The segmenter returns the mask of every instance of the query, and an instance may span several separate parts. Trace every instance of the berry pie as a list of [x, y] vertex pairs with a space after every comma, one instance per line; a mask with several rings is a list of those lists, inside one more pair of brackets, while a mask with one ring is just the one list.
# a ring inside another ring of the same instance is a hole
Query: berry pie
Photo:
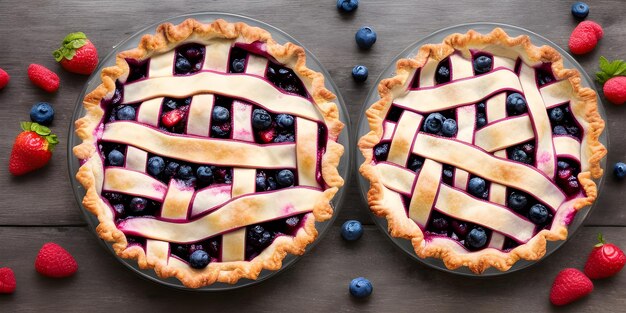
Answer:
[[502, 30], [497, 28], [487, 35], [472, 31], [450, 35], [440, 44], [423, 45], [413, 59], [402, 59], [397, 63], [396, 76], [382, 80], [378, 88], [380, 97], [366, 112], [371, 131], [361, 138], [358, 145], [366, 159], [359, 171], [371, 182], [367, 200], [373, 213], [387, 218], [391, 236], [410, 239], [417, 256], [440, 258], [450, 270], [465, 266], [475, 273], [481, 273], [490, 266], [506, 272], [518, 259], [537, 260], [546, 253], [546, 241], [565, 240], [570, 223], [579, 209], [590, 204], [597, 198], [597, 188], [593, 180], [603, 174], [600, 162], [607, 152], [598, 139], [605, 125], [598, 112], [595, 91], [582, 87], [580, 74], [576, 70], [564, 69], [561, 55], [551, 47], [533, 46], [527, 36], [510, 37]]
[[77, 178], [87, 190], [82, 204], [100, 220], [97, 230], [100, 237], [111, 242], [116, 253], [123, 258], [136, 259], [141, 268], [152, 268], [161, 278], [176, 277], [187, 287], [197, 288], [217, 282], [234, 283], [243, 278], [256, 279], [262, 269], [278, 270], [287, 253], [300, 255], [317, 236], [316, 222], [328, 220], [334, 214], [330, 201], [344, 182], [337, 169], [344, 148], [336, 142], [342, 129], [334, 94], [324, 88], [324, 75], [307, 68], [304, 49], [291, 43], [281, 45], [275, 42], [267, 31], [241, 23], [230, 24], [220, 19], [208, 25], [189, 19], [178, 25], [161, 24], [154, 35], [144, 36], [137, 48], [118, 53], [115, 66], [102, 69], [102, 84], [84, 98], [85, 116], [76, 121], [76, 132], [83, 142], [73, 150], [82, 163]]

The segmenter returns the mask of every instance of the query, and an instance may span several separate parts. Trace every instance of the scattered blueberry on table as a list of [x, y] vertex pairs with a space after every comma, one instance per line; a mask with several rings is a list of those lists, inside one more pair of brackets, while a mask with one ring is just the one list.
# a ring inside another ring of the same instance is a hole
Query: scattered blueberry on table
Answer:
[[337, 9], [338, 9], [345, 12], [351, 12], [357, 9], [358, 7], [359, 1], [357, 0], [337, 0]]
[[41, 102], [34, 105], [31, 109], [30, 113], [30, 117], [31, 121], [43, 125], [49, 125], [53, 121], [54, 115], [54, 109], [49, 103], [45, 102]]
[[584, 2], [582, 2], [578, 1], [580, 2], [575, 2], [571, 7], [571, 11], [573, 16], [578, 19], [583, 19], [587, 17], [589, 13], [589, 5]]
[[354, 297], [359, 298], [364, 298], [368, 296], [372, 293], [373, 289], [371, 282], [367, 279], [363, 277], [359, 277], [354, 279], [350, 282], [349, 289], [350, 292]]
[[626, 177], [626, 164], [622, 162], [617, 162], [614, 167], [614, 172], [613, 170], [615, 177], [616, 177], [620, 179], [624, 179], [622, 178]]
[[352, 70], [352, 76], [354, 80], [358, 82], [362, 82], [366, 80], [368, 76], [368, 69], [366, 66], [360, 65], [356, 65]]
[[367, 49], [371, 48], [376, 41], [377, 37], [376, 33], [373, 28], [367, 26], [363, 26], [365, 27], [362, 27], [356, 32], [355, 37], [356, 42], [360, 49]]
[[355, 220], [349, 220], [345, 222], [344, 223], [341, 228], [341, 235], [345, 240], [352, 241], [359, 239], [362, 236], [363, 232], [362, 224], [359, 221]]

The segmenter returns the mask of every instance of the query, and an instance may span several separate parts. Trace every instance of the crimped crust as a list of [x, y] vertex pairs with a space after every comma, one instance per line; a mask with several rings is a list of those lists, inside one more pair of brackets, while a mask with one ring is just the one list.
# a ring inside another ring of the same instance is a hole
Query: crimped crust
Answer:
[[438, 61], [444, 59], [457, 50], [469, 47], [497, 46], [515, 49], [523, 60], [531, 63], [540, 62], [552, 62], [552, 70], [558, 80], [567, 79], [571, 84], [576, 95], [577, 100], [584, 104], [584, 118], [588, 123], [588, 127], [585, 131], [586, 149], [588, 154], [589, 170], [579, 173], [578, 178], [587, 196], [574, 201], [573, 207], [576, 211], [594, 202], [597, 196], [597, 187], [592, 179], [601, 177], [603, 173], [600, 162], [607, 152], [604, 146], [598, 141], [605, 124], [598, 112], [596, 93], [591, 89], [582, 86], [580, 73], [576, 70], [564, 68], [561, 55], [554, 49], [548, 46], [539, 47], [532, 45], [528, 36], [510, 37], [500, 28], [496, 28], [490, 33], [484, 35], [472, 30], [464, 34], [453, 34], [445, 38], [441, 44], [428, 44], [421, 47], [415, 57], [410, 59], [402, 59], [397, 62], [395, 76], [381, 81], [378, 87], [380, 100], [372, 104], [366, 112], [371, 131], [359, 139], [358, 146], [366, 159], [360, 168], [360, 173], [371, 182], [367, 198], [371, 209], [376, 215], [387, 218], [389, 233], [395, 237], [410, 239], [417, 255], [422, 258], [430, 257], [441, 258], [449, 270], [465, 266], [475, 273], [481, 273], [490, 266], [506, 272], [518, 259], [537, 260], [545, 255], [547, 241], [564, 240], [567, 236], [567, 231], [571, 216], [568, 211], [567, 218], [555, 219], [552, 227], [541, 231], [530, 240], [508, 252], [491, 249], [469, 252], [450, 240], [426, 240], [420, 227], [404, 213], [387, 206], [384, 198], [383, 187], [380, 175], [373, 166], [373, 148], [383, 137], [383, 120], [394, 99], [405, 91], [410, 79], [415, 71], [425, 65], [430, 58]]
[[[343, 184], [343, 180], [337, 169], [344, 147], [336, 142], [344, 125], [339, 119], [339, 111], [334, 101], [335, 95], [324, 87], [324, 76], [306, 67], [306, 58], [304, 48], [290, 43], [281, 46], [273, 40], [269, 32], [243, 23], [229, 23], [221, 19], [209, 24], [204, 24], [192, 19], [188, 19], [178, 25], [167, 23], [158, 26], [154, 35], [144, 35], [137, 48], [122, 52], [117, 55], [115, 66], [104, 68], [101, 74], [102, 84], [86, 96], [83, 103], [87, 114], [75, 122], [76, 134], [84, 141], [73, 149], [74, 155], [84, 162], [75, 177], [86, 188], [86, 195], [83, 200], [84, 207], [98, 217], [100, 223], [97, 227], [97, 232], [101, 238], [112, 243], [115, 251], [122, 258], [136, 259], [141, 269], [153, 269], [161, 278], [176, 277], [187, 287], [196, 288], [219, 282], [234, 284], [241, 278], [256, 279], [262, 269], [279, 270], [287, 253], [298, 255], [303, 254], [307, 245], [317, 237], [315, 222], [327, 221], [334, 214], [330, 201]], [[188, 41], [207, 42], [215, 39], [227, 39], [245, 43], [260, 42], [265, 43], [267, 52], [279, 62], [292, 69], [307, 87], [317, 108], [322, 115], [327, 128], [329, 137], [325, 153], [322, 158], [321, 172], [324, 180], [328, 186], [316, 203], [312, 212], [306, 215], [303, 226], [294, 237], [279, 236], [259, 255], [250, 261], [220, 262], [212, 262], [205, 269], [197, 270], [188, 267], [176, 267], [146, 256], [144, 249], [136, 246], [129, 247], [124, 233], [117, 228], [109, 211], [97, 191], [97, 185], [102, 183], [102, 164], [96, 150], [96, 129], [101, 123], [104, 113], [100, 105], [102, 99], [109, 99], [114, 95], [116, 79], [125, 80], [129, 72], [129, 67], [125, 59], [145, 60], [155, 54], [171, 50], [180, 43]]]

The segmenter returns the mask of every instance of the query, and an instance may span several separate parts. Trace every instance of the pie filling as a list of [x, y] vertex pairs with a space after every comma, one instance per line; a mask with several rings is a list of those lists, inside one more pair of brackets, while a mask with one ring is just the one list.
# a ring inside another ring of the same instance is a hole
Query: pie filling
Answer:
[[[168, 52], [143, 61], [128, 59], [129, 73], [126, 81], [117, 80], [113, 97], [100, 102], [105, 113], [96, 133], [98, 151], [102, 160], [104, 177], [101, 196], [110, 209], [117, 227], [125, 233], [130, 247], [138, 246], [150, 253], [149, 247], [159, 247], [173, 257], [189, 263], [192, 252], [204, 250], [213, 262], [252, 260], [261, 253], [278, 237], [295, 235], [311, 215], [313, 199], [327, 187], [321, 175], [321, 161], [329, 138], [323, 119], [315, 107], [303, 83], [292, 70], [280, 64], [266, 52], [264, 44], [256, 42], [252, 44], [219, 45], [183, 44]], [[261, 204], [251, 207], [252, 193]], [[215, 58], [217, 50], [222, 50], [227, 57]], [[247, 217], [246, 209], [259, 211]], [[297, 142], [299, 135], [307, 139]], [[215, 153], [201, 153], [208, 150]]]
[[[449, 239], [471, 252], [489, 248], [507, 251], [525, 243], [540, 231], [551, 227], [557, 211], [570, 200], [585, 196], [577, 178], [581, 170], [581, 145], [584, 132], [579, 122], [572, 113], [572, 107], [568, 99], [554, 91], [559, 83], [553, 75], [550, 62], [531, 67], [523, 63], [521, 59], [513, 60], [495, 56], [485, 51], [472, 50], [469, 61], [458, 52], [436, 64], [427, 64], [416, 71], [406, 93], [396, 98], [387, 112], [383, 122], [383, 138], [373, 149], [373, 165], [377, 167], [390, 202], [395, 201], [406, 210], [406, 214], [424, 231], [426, 240]], [[502, 180], [503, 174], [510, 175]], [[541, 128], [542, 124], [551, 126]]]

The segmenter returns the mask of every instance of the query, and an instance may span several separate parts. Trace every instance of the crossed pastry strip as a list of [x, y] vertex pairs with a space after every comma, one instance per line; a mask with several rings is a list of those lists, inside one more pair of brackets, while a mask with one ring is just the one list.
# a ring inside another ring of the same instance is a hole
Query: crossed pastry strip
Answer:
[[[262, 78], [269, 62], [266, 58], [250, 54], [247, 59], [245, 73], [226, 74], [231, 41], [217, 41], [205, 46], [205, 55], [220, 56], [203, 60], [201, 72], [187, 76], [174, 76], [175, 49], [151, 58], [146, 79], [126, 84], [123, 104], [141, 103], [137, 112], [137, 123], [120, 121], [105, 124], [101, 140], [128, 144], [125, 167], [105, 167], [103, 190], [139, 196], [162, 202], [162, 210], [156, 218], [137, 217], [120, 223], [117, 227], [127, 234], [139, 234], [147, 239], [145, 247], [147, 259], [164, 261], [175, 267], [185, 267], [184, 263], [169, 253], [169, 242], [188, 243], [203, 240], [222, 233], [222, 262], [243, 261], [245, 257], [245, 226], [312, 211], [315, 199], [323, 192], [317, 180], [318, 168], [316, 156], [310, 152], [317, 150], [318, 124], [324, 120], [310, 99], [284, 93]], [[233, 167], [232, 185], [213, 185], [197, 191], [174, 179], [166, 185], [145, 173], [149, 152], [158, 155], [203, 164]], [[252, 126], [252, 103], [273, 112], [292, 114], [295, 118], [295, 143], [255, 144]], [[188, 115], [185, 135], [168, 134], [158, 130], [161, 106], [165, 96], [177, 98], [192, 97]], [[256, 169], [281, 169], [286, 168], [296, 170], [298, 186], [265, 193], [255, 192]], [[234, 98], [232, 109], [232, 139], [209, 138], [211, 118], [216, 94]], [[250, 200], [255, 203], [255, 210], [250, 210]], [[309, 138], [299, 142], [298, 137]]]
[[[382, 141], [391, 141], [387, 160], [374, 165], [381, 178], [386, 206], [390, 208], [408, 208], [408, 216], [424, 229], [432, 210], [436, 209], [454, 218], [473, 222], [493, 230], [489, 247], [503, 249], [505, 236], [525, 244], [537, 232], [535, 224], [504, 206], [506, 202], [506, 187], [513, 187], [541, 199], [554, 214], [562, 205], [571, 206], [565, 195], [554, 182], [557, 157], [565, 157], [578, 161], [584, 167], [587, 163], [587, 155], [581, 155], [581, 142], [575, 137], [553, 135], [547, 112], [548, 109], [568, 103], [573, 111], [582, 110], [572, 98], [570, 81], [563, 80], [537, 88], [534, 68], [519, 61], [519, 74], [515, 72], [517, 60], [499, 56], [493, 56], [493, 71], [474, 77], [472, 63], [459, 54], [451, 54], [450, 61], [451, 82], [435, 87], [435, 73], [438, 62], [431, 59], [416, 73], [414, 79], [419, 80], [419, 88], [410, 90], [392, 100], [394, 105], [404, 110], [397, 122], [384, 121]], [[450, 109], [456, 110], [458, 132], [454, 138], [440, 137], [421, 132], [424, 115]], [[536, 143], [536, 166], [530, 166], [507, 159], [506, 148], [525, 142], [534, 139]], [[528, 113], [507, 119], [506, 106], [506, 91], [524, 93], [528, 107]], [[467, 188], [470, 172], [491, 181], [488, 201], [473, 197], [464, 192]], [[485, 100], [488, 125], [476, 130], [476, 103]], [[416, 173], [405, 168], [411, 154], [426, 158], [422, 168]], [[456, 167], [452, 187], [442, 182], [443, 163]], [[403, 204], [403, 196], [410, 198], [409, 203]]]

